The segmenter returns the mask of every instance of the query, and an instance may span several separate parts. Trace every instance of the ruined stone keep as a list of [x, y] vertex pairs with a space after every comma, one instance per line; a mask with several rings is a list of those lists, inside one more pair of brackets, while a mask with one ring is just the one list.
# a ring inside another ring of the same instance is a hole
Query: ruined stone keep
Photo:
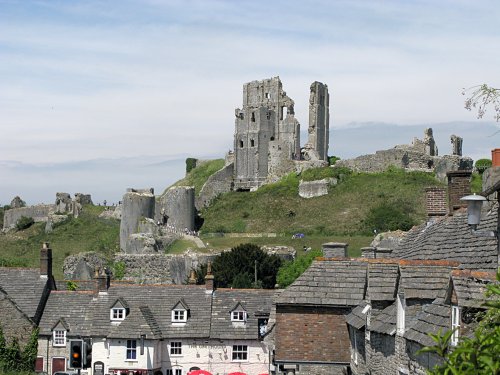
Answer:
[[[234, 190], [252, 190], [257, 188], [274, 176], [281, 176], [295, 169], [294, 161], [301, 161], [300, 134], [300, 125], [294, 114], [294, 102], [284, 91], [279, 76], [263, 80], [246, 83], [243, 87], [243, 108], [235, 110], [235, 126], [234, 149], [235, 158], [234, 179]], [[305, 149], [307, 155], [306, 160], [327, 160], [328, 149], [329, 119], [329, 98], [327, 86], [319, 82], [314, 82], [311, 86], [309, 113], [309, 139]]]

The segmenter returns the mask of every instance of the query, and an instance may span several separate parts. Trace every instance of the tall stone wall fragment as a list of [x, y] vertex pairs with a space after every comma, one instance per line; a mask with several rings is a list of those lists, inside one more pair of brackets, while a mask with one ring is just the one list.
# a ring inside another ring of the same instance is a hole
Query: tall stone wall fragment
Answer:
[[127, 247], [129, 236], [138, 232], [139, 226], [139, 221], [143, 218], [148, 218], [153, 219], [155, 211], [155, 203], [154, 190], [152, 189], [145, 189], [141, 190], [133, 189], [128, 189], [124, 195], [122, 201], [122, 217], [120, 227], [120, 246], [122, 250], [127, 253], [129, 249]]
[[195, 205], [195, 194], [194, 187], [190, 186], [174, 186], [167, 190], [165, 194], [159, 199], [161, 217], [156, 219], [163, 224], [167, 224], [175, 228], [183, 230], [186, 229], [190, 231], [194, 230]]

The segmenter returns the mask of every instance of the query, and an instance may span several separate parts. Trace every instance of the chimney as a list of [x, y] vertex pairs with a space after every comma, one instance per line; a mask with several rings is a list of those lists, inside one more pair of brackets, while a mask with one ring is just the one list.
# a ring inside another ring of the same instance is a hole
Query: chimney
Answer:
[[322, 245], [322, 249], [323, 255], [326, 258], [343, 257], [347, 257], [347, 250], [348, 244], [344, 243], [329, 242]]
[[470, 171], [460, 170], [462, 171], [453, 171], [447, 172], [448, 186], [448, 199], [449, 203], [448, 205], [449, 213], [452, 215], [454, 211], [458, 209], [463, 207], [467, 208], [467, 203], [460, 200], [460, 198], [471, 194], [471, 189], [470, 184], [472, 172]]
[[106, 294], [109, 287], [109, 278], [103, 269], [100, 273], [98, 269], [96, 269], [95, 274], [95, 276], [97, 288], [96, 292], [99, 294]]
[[446, 216], [448, 212], [447, 197], [446, 192], [446, 188], [442, 187], [430, 187], [425, 189], [426, 193], [426, 207], [427, 215], [429, 219], [440, 216]]
[[205, 277], [206, 294], [207, 293], [213, 293], [214, 289], [214, 276], [212, 275], [211, 268], [211, 262], [209, 261], [207, 265], [207, 274]]
[[40, 277], [43, 278], [51, 278], [52, 276], [52, 251], [49, 246], [51, 245], [45, 241], [42, 246], [42, 248], [40, 252]]
[[191, 285], [196, 285], [197, 280], [195, 270], [193, 269], [191, 269], [190, 278], [189, 276], [188, 284]]
[[491, 150], [492, 156], [492, 167], [500, 167], [500, 149], [498, 148]]

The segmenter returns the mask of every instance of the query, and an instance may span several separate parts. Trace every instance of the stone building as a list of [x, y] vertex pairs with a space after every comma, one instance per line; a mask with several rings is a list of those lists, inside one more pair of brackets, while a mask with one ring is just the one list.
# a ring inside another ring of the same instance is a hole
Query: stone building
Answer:
[[[243, 107], [235, 109], [234, 164], [234, 189], [239, 190], [249, 190], [256, 189], [270, 179], [278, 178], [295, 169], [294, 161], [301, 161], [300, 130], [300, 125], [295, 117], [294, 102], [284, 91], [279, 76], [263, 80], [246, 83], [243, 87]], [[327, 86], [315, 81], [311, 86], [311, 91], [309, 115], [309, 140], [305, 148], [309, 159], [326, 161], [328, 156], [329, 116], [329, 98]]]

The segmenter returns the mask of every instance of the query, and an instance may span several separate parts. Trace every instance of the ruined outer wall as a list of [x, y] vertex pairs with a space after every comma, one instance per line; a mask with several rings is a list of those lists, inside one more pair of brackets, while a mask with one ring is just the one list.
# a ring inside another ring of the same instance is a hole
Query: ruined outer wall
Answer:
[[167, 224], [173, 225], [176, 229], [183, 229], [194, 230], [195, 204], [195, 194], [194, 187], [190, 186], [174, 186], [167, 190], [167, 192], [160, 199], [162, 209], [163, 207], [168, 218]]
[[137, 233], [139, 222], [142, 217], [147, 218], [153, 218], [155, 210], [155, 198], [153, 193], [153, 189], [141, 190], [129, 189], [124, 195], [122, 199], [122, 215], [120, 227], [120, 246], [122, 250], [126, 252], [128, 251], [127, 246], [128, 239], [131, 234]]
[[221, 169], [209, 177], [201, 189], [200, 193], [196, 199], [195, 204], [196, 209], [200, 210], [205, 207], [209, 205], [211, 201], [219, 195], [228, 192], [232, 190], [233, 185], [234, 163], [225, 166]]
[[5, 211], [4, 216], [4, 223], [3, 228], [5, 229], [15, 227], [16, 222], [23, 216], [33, 218], [35, 222], [46, 222], [49, 214], [55, 211], [55, 205], [37, 205], [33, 206], [12, 209]]

